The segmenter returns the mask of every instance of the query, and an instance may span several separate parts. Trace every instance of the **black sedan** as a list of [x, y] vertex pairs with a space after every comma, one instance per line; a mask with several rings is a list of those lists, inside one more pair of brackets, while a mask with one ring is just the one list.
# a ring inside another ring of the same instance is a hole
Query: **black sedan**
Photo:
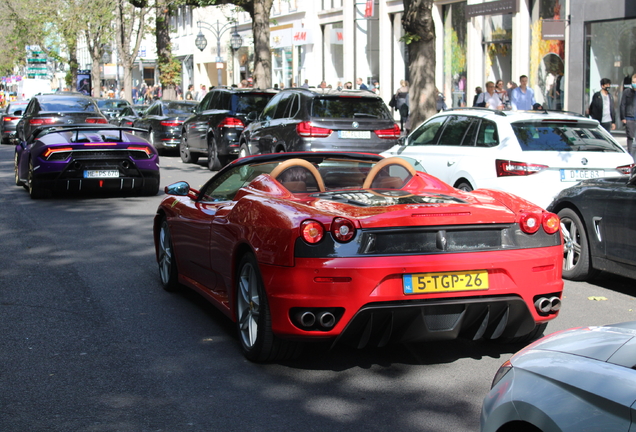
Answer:
[[148, 105], [136, 105], [132, 106], [127, 106], [115, 116], [109, 119], [109, 123], [114, 125], [121, 126], [132, 127], [135, 120], [141, 118], [148, 108]]
[[548, 210], [558, 214], [561, 220], [564, 243], [563, 277], [572, 280], [588, 280], [600, 270], [636, 279], [636, 235], [633, 226], [636, 216], [636, 169], [632, 168], [631, 176], [590, 179], [562, 191], [548, 207]]
[[[0, 129], [1, 143], [6, 144], [10, 143], [10, 139], [14, 136], [17, 124], [21, 117], [21, 114], [28, 103], [28, 101], [15, 101], [10, 103], [2, 113], [2, 119], [0, 123]], [[21, 113], [16, 114], [16, 110]]]
[[132, 106], [127, 100], [121, 99], [95, 98], [95, 99], [100, 110], [108, 119], [118, 116], [121, 111], [125, 108]]
[[143, 116], [134, 122], [134, 127], [142, 129], [148, 132], [140, 134], [154, 145], [160, 154], [164, 153], [168, 150], [174, 150], [176, 151], [181, 140], [182, 126], [185, 120], [193, 114], [193, 110], [197, 106], [197, 102], [174, 100], [158, 100], [153, 102]]
[[20, 141], [25, 141], [31, 134], [34, 129], [43, 126], [78, 124], [108, 124], [106, 117], [100, 111], [94, 99], [79, 93], [63, 93], [45, 94], [39, 94], [32, 97], [24, 111], [19, 110], [14, 113], [17, 115], [22, 115], [16, 126], [16, 135]]

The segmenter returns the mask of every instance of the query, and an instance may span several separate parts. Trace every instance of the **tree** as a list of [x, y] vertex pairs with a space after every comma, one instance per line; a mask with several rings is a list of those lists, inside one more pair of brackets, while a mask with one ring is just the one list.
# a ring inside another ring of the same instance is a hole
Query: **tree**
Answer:
[[84, 34], [89, 52], [91, 56], [91, 79], [92, 95], [96, 97], [100, 97], [101, 79], [100, 62], [105, 53], [107, 43], [112, 42], [113, 32], [112, 23], [114, 16], [113, 4], [111, 0], [92, 0], [92, 6], [94, 13], [92, 14], [94, 19], [88, 22], [84, 32]]
[[115, 11], [116, 33], [118, 58], [124, 69], [123, 89], [126, 100], [132, 101], [132, 69], [144, 35], [146, 15], [149, 10], [145, 7], [138, 8], [123, 0], [116, 0]]
[[432, 14], [433, 0], [403, 0], [404, 8], [402, 23], [405, 33], [403, 39], [407, 45], [409, 57], [409, 66], [410, 85], [409, 89], [410, 127], [414, 129], [427, 118], [436, 113], [435, 70], [436, 66], [435, 51], [435, 29]]

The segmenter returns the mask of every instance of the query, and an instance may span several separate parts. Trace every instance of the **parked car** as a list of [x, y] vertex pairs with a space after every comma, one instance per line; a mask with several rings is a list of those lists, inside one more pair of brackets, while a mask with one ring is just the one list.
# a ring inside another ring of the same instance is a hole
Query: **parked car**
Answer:
[[417, 171], [402, 158], [385, 158], [370, 153], [320, 152], [278, 153], [246, 157], [229, 163], [197, 191], [184, 181], [167, 186], [154, 220], [154, 239], [161, 283], [167, 291], [177, 290], [182, 284], [199, 292], [236, 323], [244, 355], [255, 362], [284, 358], [297, 352], [297, 341], [329, 341], [357, 346], [383, 346], [391, 342], [452, 339], [462, 336], [477, 340], [483, 338], [508, 342], [531, 339], [542, 333], [547, 323], [558, 315], [563, 284], [561, 276], [562, 247], [558, 217], [526, 201], [503, 192], [486, 190], [469, 193], [456, 189], [427, 174]]
[[414, 158], [421, 162], [427, 172], [456, 187], [468, 191], [479, 188], [491, 188], [513, 193], [545, 208], [560, 191], [583, 179], [601, 177], [615, 177], [629, 173], [634, 161], [622, 146], [593, 119], [562, 113], [539, 111], [500, 111], [483, 108], [466, 108], [442, 112], [432, 117], [411, 132], [404, 142], [383, 153], [387, 156], [401, 155]]
[[499, 369], [494, 378], [492, 388], [484, 400], [481, 418], [481, 432], [569, 432], [592, 431], [626, 431], [634, 429], [633, 412], [636, 394], [636, 321], [602, 327], [581, 327], [555, 333], [538, 340], [516, 354]]
[[633, 228], [633, 223], [636, 219], [636, 169], [633, 168], [631, 176], [627, 176], [586, 180], [560, 192], [553, 202], [548, 206], [549, 210], [559, 214], [561, 218], [564, 244], [563, 278], [575, 280], [588, 280], [601, 270], [631, 278], [636, 278], [636, 235]]
[[108, 124], [106, 117], [99, 110], [93, 98], [84, 95], [80, 93], [68, 92], [59, 92], [50, 94], [39, 94], [32, 97], [24, 111], [17, 110], [14, 115], [22, 115], [16, 126], [16, 134], [19, 140], [26, 141], [34, 129], [41, 126], [63, 125], [88, 123], [89, 124]]
[[119, 126], [123, 126], [132, 127], [135, 120], [141, 118], [149, 106], [147, 105], [135, 105], [126, 107], [120, 111], [117, 115], [110, 118], [109, 123]]
[[109, 120], [114, 117], [118, 116], [121, 111], [125, 108], [131, 106], [130, 102], [124, 99], [97, 98], [94, 98], [100, 110]]
[[247, 117], [250, 112], [254, 116], [260, 113], [270, 99], [275, 95], [276, 91], [268, 90], [227, 88], [219, 88], [209, 91], [195, 110], [194, 115], [184, 122], [182, 129], [182, 140], [180, 146], [180, 154], [184, 163], [195, 163], [201, 155], [208, 158], [208, 168], [214, 171], [218, 170], [232, 159], [237, 157], [239, 152], [239, 138], [248, 122]]
[[142, 129], [146, 131], [139, 134], [155, 146], [160, 155], [168, 151], [176, 151], [181, 140], [182, 127], [183, 123], [188, 117], [192, 115], [197, 102], [177, 100], [155, 100], [145, 112], [142, 117], [134, 121], [134, 127]]
[[379, 153], [388, 149], [396, 144], [401, 132], [384, 102], [380, 97], [371, 92], [360, 90], [336, 90], [293, 88], [284, 90], [270, 100], [256, 120], [249, 125], [242, 134], [240, 156], [252, 154], [271, 153], [289, 151], [357, 151]]
[[0, 129], [1, 143], [6, 144], [10, 143], [11, 138], [15, 136], [16, 128], [17, 124], [21, 117], [21, 115], [15, 115], [16, 111], [24, 112], [22, 111], [27, 107], [28, 101], [15, 101], [10, 103], [2, 113], [2, 120], [0, 124]]
[[154, 147], [144, 140], [132, 134], [130, 128], [120, 128], [109, 125], [70, 125], [68, 126], [42, 126], [35, 128], [29, 138], [16, 146], [14, 160], [16, 185], [25, 187], [33, 199], [46, 197], [51, 192], [115, 192], [136, 193], [144, 195], [157, 195], [160, 179], [158, 155]]

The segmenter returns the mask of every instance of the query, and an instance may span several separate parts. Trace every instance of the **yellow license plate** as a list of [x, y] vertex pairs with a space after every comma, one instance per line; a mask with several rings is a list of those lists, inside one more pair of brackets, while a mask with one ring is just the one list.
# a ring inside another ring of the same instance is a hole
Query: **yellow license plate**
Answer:
[[403, 284], [404, 294], [410, 294], [431, 293], [461, 291], [476, 290], [487, 290], [489, 286], [488, 272], [483, 270], [473, 271], [452, 272], [434, 273], [410, 274], [403, 276]]

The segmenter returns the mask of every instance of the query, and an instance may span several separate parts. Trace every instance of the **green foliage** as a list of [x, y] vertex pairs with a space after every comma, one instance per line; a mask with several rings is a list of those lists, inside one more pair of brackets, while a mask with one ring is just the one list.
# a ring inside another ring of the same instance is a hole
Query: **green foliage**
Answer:
[[422, 39], [420, 35], [414, 34], [407, 32], [405, 32], [403, 36], [399, 39], [400, 42], [404, 42], [407, 46], [414, 42], [418, 42]]
[[159, 75], [159, 79], [162, 84], [166, 86], [172, 86], [177, 85], [181, 83], [181, 77], [182, 67], [181, 62], [171, 55], [170, 57], [159, 57], [158, 61]]

